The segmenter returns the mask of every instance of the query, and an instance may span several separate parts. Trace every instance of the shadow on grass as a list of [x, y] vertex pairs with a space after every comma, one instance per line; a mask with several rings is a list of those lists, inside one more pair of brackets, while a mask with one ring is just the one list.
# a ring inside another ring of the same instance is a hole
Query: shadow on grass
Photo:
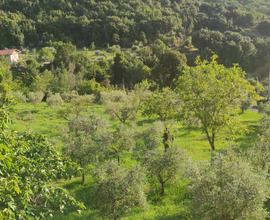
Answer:
[[186, 220], [186, 218], [182, 216], [178, 215], [173, 215], [171, 216], [165, 216], [163, 217], [161, 216], [157, 218], [154, 219], [157, 220], [179, 220], [183, 219], [184, 220], [185, 219]]
[[[236, 139], [236, 142], [241, 143], [240, 146], [243, 150], [245, 150], [250, 147], [251, 147], [252, 143], [257, 139], [257, 135], [261, 133], [261, 130], [259, 125], [249, 125], [248, 127], [247, 125], [248, 132], [242, 137]], [[247, 122], [242, 124], [244, 124], [244, 125], [249, 123]]]
[[145, 120], [141, 120], [137, 122], [137, 126], [143, 126], [145, 124], [152, 124], [156, 121], [158, 120], [156, 119], [143, 119]]

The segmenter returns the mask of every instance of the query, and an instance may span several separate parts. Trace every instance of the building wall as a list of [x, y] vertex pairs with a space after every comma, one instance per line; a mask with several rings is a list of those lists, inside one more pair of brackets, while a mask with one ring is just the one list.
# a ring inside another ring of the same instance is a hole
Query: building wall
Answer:
[[7, 58], [8, 58], [10, 62], [15, 62], [19, 61], [18, 53], [14, 53], [11, 55], [7, 56]]

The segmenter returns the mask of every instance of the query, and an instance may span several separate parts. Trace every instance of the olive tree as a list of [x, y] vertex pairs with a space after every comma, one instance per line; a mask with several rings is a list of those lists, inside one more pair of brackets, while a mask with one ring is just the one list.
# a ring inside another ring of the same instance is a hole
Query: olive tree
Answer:
[[135, 164], [129, 169], [125, 168], [113, 161], [110, 161], [96, 169], [93, 175], [97, 181], [95, 194], [94, 199], [96, 207], [100, 210], [100, 214], [105, 218], [117, 220], [129, 213], [133, 207], [141, 206], [146, 208], [146, 197], [144, 193], [145, 183], [145, 173], [143, 169], [139, 166]]
[[190, 205], [191, 209], [192, 217], [196, 219], [217, 219], [228, 220], [235, 219], [239, 220], [254, 219], [265, 219], [268, 215], [267, 211], [264, 207], [264, 203], [269, 195], [269, 192], [265, 175], [256, 174], [248, 162], [241, 158], [234, 157], [231, 153], [227, 154], [218, 153], [220, 154], [215, 154], [215, 161], [196, 164], [198, 163], [191, 163], [188, 168], [187, 171], [190, 181], [189, 188], [192, 196], [192, 200]]
[[121, 153], [125, 150], [127, 150], [131, 152], [135, 146], [136, 142], [135, 141], [136, 128], [134, 124], [130, 126], [125, 125], [121, 124], [118, 124], [116, 128], [116, 131], [111, 134], [107, 133], [107, 137], [106, 135], [108, 145], [109, 147], [114, 153], [117, 157], [117, 160], [120, 165], [120, 157]]
[[110, 92], [102, 92], [101, 95], [101, 99], [105, 106], [106, 111], [110, 114], [113, 119], [118, 119], [121, 123], [126, 124], [127, 120], [132, 120], [136, 119], [139, 106], [138, 101], [134, 93], [130, 93], [128, 94], [124, 91], [114, 91]]
[[269, 101], [265, 103], [260, 103], [258, 108], [259, 112], [263, 114], [263, 116], [260, 121], [260, 124], [263, 130], [268, 130], [270, 127], [270, 103]]
[[135, 139], [136, 137], [136, 144], [138, 147], [140, 151], [141, 149], [144, 153], [145, 152], [149, 150], [154, 150], [162, 145], [163, 139], [164, 127], [162, 122], [158, 121], [157, 121], [152, 124], [143, 124], [143, 128], [138, 132], [137, 133]]
[[77, 96], [74, 98], [70, 100], [70, 105], [67, 107], [63, 109], [59, 109], [58, 111], [58, 115], [59, 117], [69, 121], [72, 118], [70, 117], [74, 117], [78, 118], [78, 117], [86, 112], [87, 112], [87, 107], [94, 102], [95, 96], [93, 95], [84, 95], [82, 96]]
[[184, 152], [177, 147], [171, 147], [164, 152], [164, 151], [148, 151], [145, 155], [144, 160], [144, 164], [150, 176], [154, 181], [158, 181], [161, 185], [161, 196], [165, 195], [165, 183], [170, 180], [172, 180], [176, 177], [180, 175], [183, 170], [184, 166], [184, 162], [186, 157]]
[[186, 67], [183, 75], [179, 77], [177, 90], [180, 96], [180, 98], [184, 103], [183, 112], [187, 114], [191, 114], [200, 120], [202, 130], [206, 135], [212, 151], [215, 151], [215, 143], [217, 135], [221, 133], [221, 132], [226, 133], [226, 138], [231, 139], [235, 136], [236, 133], [243, 131], [244, 126], [240, 122], [235, 116], [239, 108], [239, 102], [245, 100], [244, 94], [246, 93], [250, 94], [250, 97], [257, 97], [253, 86], [244, 78], [245, 74], [240, 68], [235, 65], [231, 68], [227, 68], [222, 65], [218, 64], [216, 60], [217, 56], [214, 55], [211, 62], [203, 61], [197, 58], [195, 67]]
[[85, 116], [73, 117], [68, 124], [68, 132], [65, 138], [66, 142], [63, 148], [63, 154], [70, 156], [73, 161], [77, 162], [83, 168], [82, 179], [82, 183], [85, 184], [85, 172], [86, 166], [91, 163], [95, 163], [99, 158], [99, 156], [106, 152], [107, 147], [105, 143], [106, 143], [107, 137], [109, 133], [109, 123], [106, 119], [101, 117], [96, 114], [93, 114]]
[[164, 129], [163, 138], [163, 143], [166, 151], [169, 147], [170, 143], [172, 139], [170, 132], [170, 127], [171, 121], [175, 116], [181, 112], [182, 106], [182, 102], [179, 98], [179, 95], [168, 88], [163, 88], [160, 92], [157, 90], [153, 92], [148, 96], [142, 98], [142, 103], [141, 101], [140, 107], [142, 114], [148, 116], [149, 118], [153, 117], [158, 116], [161, 122], [163, 122]]
[[23, 93], [19, 91], [14, 91], [16, 92], [9, 92], [9, 95], [15, 98], [13, 99], [17, 101], [20, 102], [24, 102], [22, 103], [26, 102], [26, 97]]
[[51, 107], [56, 108], [61, 106], [65, 103], [64, 102], [59, 93], [57, 93], [53, 95], [46, 99], [47, 104]]
[[33, 104], [35, 108], [37, 104], [41, 102], [44, 96], [44, 93], [40, 91], [38, 92], [30, 92], [28, 95], [28, 101], [33, 103]]
[[258, 137], [252, 145], [245, 153], [245, 154], [251, 163], [254, 167], [254, 169], [258, 171], [259, 172], [264, 171], [267, 173], [269, 173], [270, 169], [270, 131], [269, 129], [262, 133], [262, 135], [258, 135]]

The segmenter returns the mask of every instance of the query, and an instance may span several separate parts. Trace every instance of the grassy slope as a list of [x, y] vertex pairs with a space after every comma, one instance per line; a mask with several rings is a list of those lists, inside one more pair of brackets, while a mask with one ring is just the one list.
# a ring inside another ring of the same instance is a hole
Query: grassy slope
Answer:
[[[187, 188], [184, 180], [180, 180], [173, 184], [168, 183], [166, 186], [166, 194], [162, 199], [159, 195], [160, 188], [158, 184], [156, 192], [155, 186], [149, 186], [147, 193], [149, 206], [147, 210], [136, 210], [130, 215], [123, 219], [143, 219], [147, 220], [153, 219], [162, 220], [187, 219], [187, 203], [186, 196]], [[21, 103], [16, 106], [16, 109], [12, 116], [14, 124], [10, 128], [21, 132], [28, 130], [42, 133], [47, 135], [49, 139], [56, 143], [60, 139], [61, 135], [60, 125], [65, 125], [66, 121], [57, 118], [56, 110], [49, 108], [46, 103], [39, 103], [36, 108], [30, 103]], [[58, 220], [65, 219], [99, 219], [98, 211], [95, 209], [91, 199], [94, 192], [94, 181], [88, 172], [86, 186], [82, 186], [80, 176], [69, 181], [62, 180], [54, 184], [60, 185], [68, 189], [73, 196], [84, 203], [87, 209], [80, 214], [74, 211], [66, 215], [56, 213], [53, 218]], [[188, 154], [197, 160], [204, 160], [210, 158], [210, 147], [204, 134], [196, 127], [192, 127], [190, 134], [188, 129], [179, 124], [175, 128], [176, 130], [175, 135], [177, 144], [182, 148], [186, 150]], [[236, 138], [235, 143], [239, 143], [241, 147], [246, 148], [250, 146], [252, 142], [256, 137], [259, 131], [259, 122], [261, 115], [255, 112], [247, 111], [243, 114], [240, 114], [239, 116], [243, 124], [247, 126], [249, 133]], [[110, 117], [106, 115], [104, 106], [96, 104], [89, 108], [89, 112], [95, 110], [109, 119]], [[150, 123], [154, 121], [140, 116], [137, 122], [138, 126], [142, 127], [144, 123]], [[129, 153], [123, 155], [122, 162], [129, 166], [133, 162], [130, 158]], [[225, 147], [226, 143], [222, 141], [218, 140], [217, 145], [217, 149]], [[111, 121], [113, 127], [117, 123]]]

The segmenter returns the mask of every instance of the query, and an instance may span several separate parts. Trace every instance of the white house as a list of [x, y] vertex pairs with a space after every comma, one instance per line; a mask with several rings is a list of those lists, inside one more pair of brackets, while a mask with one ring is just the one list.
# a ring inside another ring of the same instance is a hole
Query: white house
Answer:
[[12, 64], [12, 62], [16, 62], [19, 61], [19, 57], [18, 54], [22, 51], [20, 51], [16, 49], [8, 49], [6, 50], [0, 50], [0, 56], [4, 56], [8, 58], [8, 59]]

